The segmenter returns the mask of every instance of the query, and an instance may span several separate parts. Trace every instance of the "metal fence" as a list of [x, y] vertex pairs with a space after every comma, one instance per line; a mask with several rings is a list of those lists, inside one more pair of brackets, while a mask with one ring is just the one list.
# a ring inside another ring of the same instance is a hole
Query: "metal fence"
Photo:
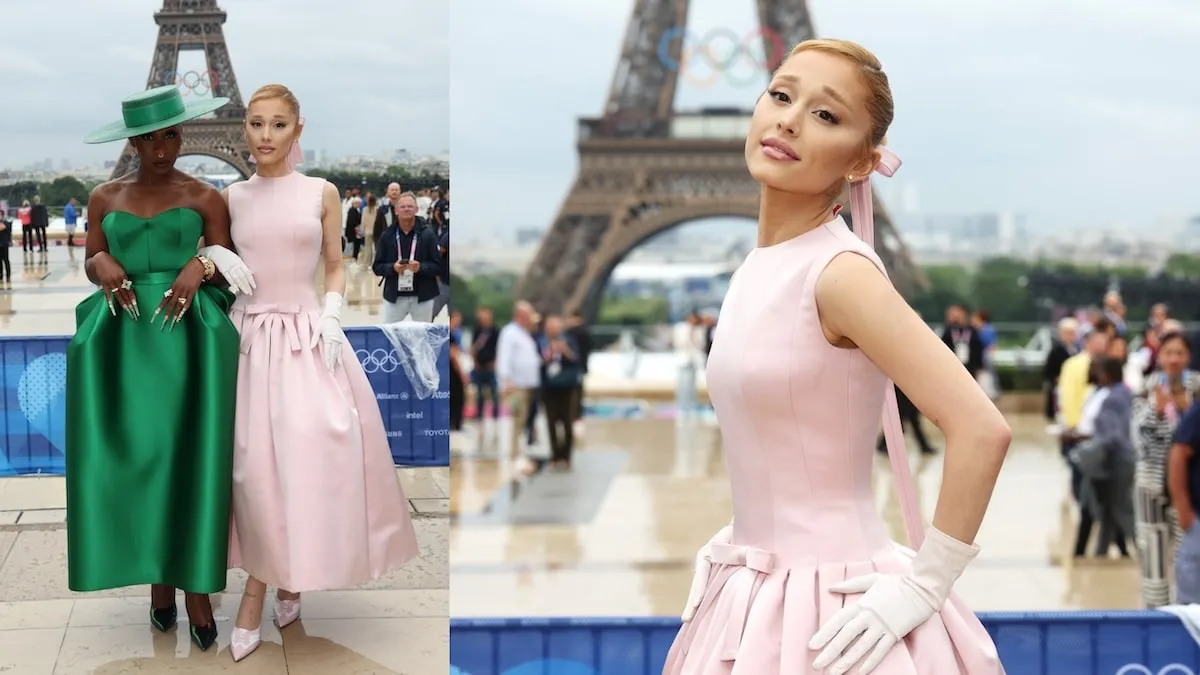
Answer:
[[[0, 475], [63, 474], [66, 449], [66, 349], [70, 338], [63, 336], [0, 338]], [[449, 353], [445, 338], [448, 326], [430, 323], [427, 330], [440, 335], [442, 347], [438, 356], [439, 388], [430, 398], [422, 399], [417, 397], [396, 351], [382, 331], [373, 327], [345, 329], [346, 335], [370, 381], [383, 417], [393, 459], [398, 466], [422, 467], [449, 466]]]

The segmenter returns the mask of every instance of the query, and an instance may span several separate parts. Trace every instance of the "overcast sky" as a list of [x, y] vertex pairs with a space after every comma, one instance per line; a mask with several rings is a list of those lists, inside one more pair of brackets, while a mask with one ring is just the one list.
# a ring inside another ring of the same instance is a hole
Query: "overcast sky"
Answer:
[[[891, 79], [898, 108], [889, 143], [906, 161], [890, 192], [915, 194], [921, 211], [935, 213], [1024, 212], [1034, 227], [1060, 229], [1087, 223], [1149, 225], [1159, 214], [1200, 213], [1200, 192], [1194, 188], [1200, 145], [1200, 90], [1194, 74], [1200, 59], [1200, 3], [1188, 0], [808, 0], [820, 35], [856, 39], [877, 53]], [[574, 147], [576, 117], [598, 115], [603, 105], [633, 0], [454, 0], [452, 4], [451, 128], [456, 230], [473, 232], [549, 225], [574, 177], [578, 159]], [[693, 0], [689, 28], [698, 33], [729, 26], [742, 35], [756, 27], [754, 0]], [[701, 88], [682, 84], [677, 103], [684, 107], [715, 104], [751, 106], [767, 80], [764, 74], [754, 85]]]
[[[244, 101], [260, 86], [278, 81], [296, 92], [306, 118], [305, 149], [324, 149], [336, 155], [374, 154], [383, 149], [407, 148], [415, 153], [439, 153], [449, 149], [448, 72], [449, 7], [444, 3], [402, 0], [218, 0], [229, 17], [223, 29]], [[22, 166], [44, 159], [85, 161], [117, 159], [121, 145], [86, 146], [80, 141], [89, 130], [120, 117], [120, 99], [145, 87], [158, 29], [152, 14], [163, 6], [162, 0], [0, 0], [0, 86], [5, 102], [0, 117], [0, 167]], [[200, 52], [182, 52], [179, 71], [204, 71], [204, 60]]]

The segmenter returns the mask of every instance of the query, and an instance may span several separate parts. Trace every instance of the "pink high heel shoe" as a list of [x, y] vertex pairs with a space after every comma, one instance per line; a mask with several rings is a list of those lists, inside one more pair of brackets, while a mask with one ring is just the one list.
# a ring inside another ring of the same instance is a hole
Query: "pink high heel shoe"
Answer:
[[240, 661], [253, 652], [261, 645], [261, 630], [258, 628], [252, 630], [240, 628], [235, 626], [232, 631], [231, 636], [231, 654], [235, 663]]
[[293, 600], [289, 600], [281, 599], [276, 595], [274, 609], [276, 626], [281, 629], [294, 622], [299, 618], [301, 609], [301, 601], [299, 597]]

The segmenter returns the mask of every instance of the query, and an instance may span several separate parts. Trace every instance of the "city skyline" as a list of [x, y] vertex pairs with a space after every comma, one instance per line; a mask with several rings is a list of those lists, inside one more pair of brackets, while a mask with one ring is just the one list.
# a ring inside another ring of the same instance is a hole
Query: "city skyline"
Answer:
[[[329, 151], [324, 148], [314, 148], [304, 144], [303, 150], [306, 156], [314, 156], [314, 164], [331, 167], [359, 161], [392, 163], [401, 165], [419, 161], [442, 160], [449, 155], [447, 151], [418, 154], [411, 152], [406, 148], [381, 148], [372, 153], [343, 154]], [[57, 158], [47, 157], [40, 160], [19, 166], [5, 166], [0, 159], [0, 172], [8, 171], [17, 173], [30, 172], [53, 173], [57, 172], [74, 173], [81, 171], [108, 171], [116, 161], [115, 157], [87, 163], [75, 163], [68, 157]], [[235, 172], [236, 170], [221, 160], [205, 155], [182, 155], [178, 161], [178, 166], [215, 165], [223, 167], [222, 171]], [[43, 165], [47, 162], [51, 163], [49, 168]], [[307, 159], [305, 165], [310, 163]]]
[[[1026, 215], [1031, 230], [1055, 231], [1097, 224], [1149, 227], [1162, 215], [1186, 216], [1200, 210], [1191, 192], [1168, 190], [1167, 182], [1190, 174], [1200, 143], [1190, 126], [1200, 110], [1200, 91], [1182, 86], [1188, 66], [1200, 53], [1200, 6], [1178, 0], [1147, 0], [1143, 2], [1064, 0], [1050, 5], [1029, 0], [969, 3], [918, 0], [900, 5], [883, 0], [809, 0], [818, 34], [857, 40], [878, 54], [891, 80], [898, 107], [889, 142], [906, 163], [895, 179], [876, 181], [882, 190], [895, 193], [887, 183], [917, 185], [924, 212], [1018, 212]], [[529, 225], [548, 228], [577, 170], [576, 119], [600, 115], [615, 67], [633, 0], [592, 3], [514, 0], [499, 6], [477, 0], [455, 0], [455, 44], [481, 44], [497, 32], [510, 36], [505, 51], [453, 49], [451, 98], [472, 111], [451, 116], [458, 227], [509, 231]], [[757, 26], [753, 0], [692, 0], [688, 28], [698, 35], [725, 28], [741, 37]], [[722, 83], [703, 89], [681, 80], [676, 107], [687, 109], [713, 105], [750, 108], [767, 80], [761, 73], [755, 82], [742, 87]], [[517, 194], [523, 196], [521, 209], [495, 208]], [[1013, 36], [1005, 40], [978, 40], [981, 34]], [[522, 92], [522, 105], [513, 105], [512, 91]]]
[[[406, 32], [402, 41], [391, 31], [373, 28], [312, 33], [312, 26], [331, 26], [329, 4], [318, 0], [218, 0], [229, 16], [223, 31], [244, 102], [260, 86], [277, 81], [295, 92], [307, 122], [302, 143], [305, 148], [326, 148], [336, 155], [376, 155], [380, 148], [407, 148], [415, 155], [437, 155], [449, 149], [449, 96], [448, 91], [449, 7], [432, 8], [408, 1], [344, 0], [337, 4], [338, 15], [360, 26], [408, 25], [408, 17], [419, 11], [421, 29]], [[162, 0], [133, 0], [113, 4], [79, 3], [68, 0], [43, 0], [37, 3], [6, 3], [5, 25], [26, 27], [10, 33], [0, 45], [0, 86], [10, 97], [0, 120], [0, 167], [19, 168], [52, 158], [56, 167], [63, 158], [83, 166], [117, 160], [121, 144], [90, 146], [81, 143], [86, 132], [120, 116], [120, 99], [145, 87], [158, 29], [152, 15], [162, 7]], [[206, 69], [202, 52], [180, 53], [178, 71], [199, 74]], [[201, 85], [188, 96], [211, 97]], [[46, 47], [66, 39], [70, 49]]]

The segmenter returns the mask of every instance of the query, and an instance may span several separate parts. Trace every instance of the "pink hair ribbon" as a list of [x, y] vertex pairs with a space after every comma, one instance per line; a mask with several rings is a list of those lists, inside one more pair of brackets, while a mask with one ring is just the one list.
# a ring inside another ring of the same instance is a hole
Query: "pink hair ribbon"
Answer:
[[[303, 155], [298, 138], [293, 143], [286, 160], [290, 169], [294, 169], [298, 165], [303, 163]], [[299, 125], [302, 129], [306, 122], [304, 117], [299, 117]]]
[[[886, 443], [891, 467], [896, 480], [900, 506], [909, 541], [909, 547], [916, 551], [923, 541], [924, 529], [909, 464], [902, 426], [900, 421], [894, 384], [889, 380], [886, 384], [885, 399], [882, 419]], [[853, 230], [867, 245], [874, 248], [875, 232], [873, 216], [873, 196], [868, 175], [850, 184], [850, 211]], [[891, 178], [902, 164], [900, 158], [885, 146], [879, 146], [880, 159], [874, 171]]]
[[293, 169], [303, 162], [303, 154], [298, 140], [293, 143], [287, 159], [288, 166]]

